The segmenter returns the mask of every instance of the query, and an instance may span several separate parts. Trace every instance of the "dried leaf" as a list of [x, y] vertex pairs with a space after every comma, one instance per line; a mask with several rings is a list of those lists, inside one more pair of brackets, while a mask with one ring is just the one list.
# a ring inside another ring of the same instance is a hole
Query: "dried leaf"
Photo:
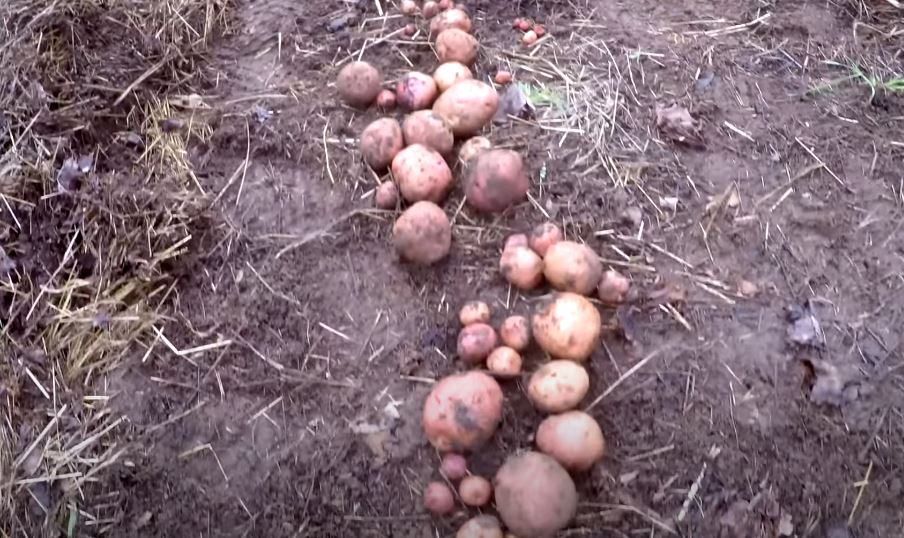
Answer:
[[810, 396], [811, 401], [817, 404], [826, 404], [838, 406], [854, 401], [859, 398], [862, 385], [864, 380], [862, 375], [854, 365], [835, 365], [823, 360], [805, 360], [814, 373], [815, 377]]
[[521, 83], [508, 85], [499, 98], [499, 103], [493, 122], [502, 123], [509, 121], [509, 116], [522, 118], [531, 117], [534, 111], [534, 106], [531, 100], [525, 92]]
[[810, 305], [809, 301], [803, 305], [791, 305], [786, 308], [788, 319], [791, 323], [787, 330], [787, 338], [790, 343], [800, 346], [822, 346], [825, 342], [825, 338], [821, 329], [821, 325]]

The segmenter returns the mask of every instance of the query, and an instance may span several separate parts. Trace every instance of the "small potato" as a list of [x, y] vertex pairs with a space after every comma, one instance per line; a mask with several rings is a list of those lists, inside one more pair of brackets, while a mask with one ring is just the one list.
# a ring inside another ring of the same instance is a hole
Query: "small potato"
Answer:
[[465, 522], [456, 533], [455, 538], [503, 538], [503, 533], [500, 523], [496, 517], [489, 515], [479, 515]]
[[459, 320], [462, 326], [467, 326], [476, 323], [481, 323], [485, 324], [489, 323], [491, 315], [490, 308], [485, 302], [479, 301], [469, 301], [459, 310]]
[[387, 110], [386, 111], [394, 109], [396, 105], [396, 97], [394, 91], [383, 89], [378, 95], [376, 99], [377, 106], [383, 110]]
[[602, 276], [602, 263], [594, 251], [584, 244], [571, 241], [559, 241], [549, 247], [544, 258], [544, 275], [552, 287], [557, 290], [571, 292], [583, 295], [589, 295], [595, 290]]
[[455, 8], [442, 12], [431, 19], [430, 26], [430, 35], [434, 38], [444, 31], [452, 28], [456, 28], [464, 32], [470, 33], [472, 28], [471, 20], [467, 13], [460, 9]]
[[404, 147], [404, 141], [401, 128], [396, 120], [392, 118], [381, 118], [369, 124], [362, 133], [360, 143], [360, 149], [368, 165], [376, 171], [381, 172], [385, 170]]
[[450, 514], [454, 509], [455, 505], [453, 493], [447, 485], [442, 482], [435, 481], [429, 483], [426, 487], [423, 494], [423, 500], [425, 508], [434, 515], [439, 516], [444, 516]]
[[583, 362], [589, 358], [598, 345], [602, 329], [602, 320], [599, 312], [589, 300], [578, 294], [563, 292], [557, 294], [534, 314], [532, 321], [532, 333], [539, 346], [554, 358]]
[[598, 296], [602, 303], [614, 306], [624, 303], [630, 290], [631, 283], [627, 278], [617, 271], [613, 270], [608, 270], [602, 274], [597, 290]]
[[457, 354], [462, 361], [469, 365], [477, 365], [487, 358], [490, 353], [497, 345], [497, 336], [494, 329], [486, 323], [473, 323], [464, 327], [459, 334], [457, 342]]
[[417, 32], [417, 26], [413, 23], [409, 23], [404, 26], [403, 31], [403, 35], [407, 36], [405, 37], [410, 37], [414, 36]]
[[550, 538], [569, 524], [576, 514], [578, 497], [576, 488], [573, 481], [566, 470], [552, 458], [539, 452], [528, 452], [508, 457], [497, 473], [494, 480], [495, 500], [496, 508], [509, 531], [523, 538]]
[[563, 240], [563, 235], [561, 229], [554, 223], [550, 222], [546, 222], [538, 225], [532, 230], [529, 239], [530, 247], [542, 257], [545, 257], [548, 250], [551, 246]]
[[438, 203], [444, 201], [452, 187], [453, 180], [452, 173], [447, 163], [439, 153], [425, 146], [418, 144], [414, 144], [403, 149], [396, 155], [392, 162], [392, 173], [399, 186], [400, 191], [404, 199], [410, 202], [427, 201]]
[[418, 6], [414, 0], [402, 0], [400, 7], [400, 12], [407, 16], [414, 16], [418, 10]]
[[571, 471], [580, 472], [586, 471], [603, 457], [605, 450], [605, 440], [599, 425], [593, 417], [581, 411], [569, 411], [561, 414], [549, 416], [540, 423], [536, 436], [537, 445], [540, 451], [549, 455], [558, 461], [562, 466]]
[[525, 32], [531, 29], [531, 25], [530, 21], [520, 18], [515, 20], [513, 24], [513, 28], [515, 28], [524, 32]]
[[458, 62], [465, 65], [469, 65], [473, 64], [477, 57], [478, 49], [479, 45], [476, 39], [468, 33], [457, 28], [450, 28], [442, 32], [437, 36], [435, 44], [436, 53], [440, 62]]
[[397, 84], [396, 89], [396, 97], [398, 106], [404, 110], [412, 111], [430, 108], [436, 99], [438, 94], [438, 89], [434, 80], [432, 77], [423, 73], [413, 71], [404, 76]]
[[469, 67], [461, 63], [453, 61], [441, 64], [433, 73], [433, 77], [440, 92], [444, 92], [461, 80], [473, 79], [472, 73]]
[[389, 210], [395, 209], [397, 207], [399, 199], [399, 194], [397, 186], [391, 181], [385, 181], [376, 188], [374, 197], [375, 201], [375, 206], [380, 209]]
[[520, 155], [516, 151], [501, 149], [493, 149], [481, 153], [468, 168], [467, 172], [465, 192], [468, 204], [479, 211], [486, 213], [499, 213], [525, 198], [529, 189], [529, 180]]
[[455, 453], [447, 453], [442, 460], [440, 470], [445, 477], [452, 481], [456, 481], [461, 479], [467, 475], [467, 464], [466, 460], [462, 455]]
[[499, 331], [499, 337], [503, 344], [519, 352], [524, 351], [530, 345], [530, 325], [528, 319], [523, 316], [515, 315], [505, 319], [500, 326]]
[[420, 110], [409, 114], [402, 124], [402, 131], [405, 143], [408, 146], [418, 144], [425, 146], [437, 152], [441, 155], [446, 156], [451, 154], [454, 146], [454, 135], [444, 119], [431, 110]]
[[537, 42], [539, 35], [533, 30], [528, 30], [522, 37], [522, 43], [526, 46], [531, 46]]
[[494, 78], [494, 83], [501, 85], [505, 85], [511, 83], [513, 79], [512, 72], [502, 70], [497, 72]]
[[450, 9], [454, 7], [454, 2], [451, 0], [439, 0], [439, 8], [442, 10], [446, 10]]
[[496, 89], [483, 82], [471, 78], [459, 81], [439, 96], [434, 103], [433, 110], [445, 119], [457, 138], [467, 138], [475, 135], [492, 120], [498, 107], [499, 99]]
[[487, 479], [476, 475], [471, 475], [463, 479], [459, 486], [459, 495], [465, 505], [473, 507], [480, 507], [486, 505], [490, 500], [492, 493], [492, 486]]
[[474, 371], [470, 371], [447, 376], [434, 385], [423, 406], [422, 417], [422, 427], [429, 442], [439, 451], [468, 451], [477, 449], [493, 436], [502, 418], [503, 393], [497, 381], [485, 373]]
[[543, 279], [543, 259], [528, 247], [516, 246], [504, 250], [500, 259], [500, 271], [505, 279], [513, 286], [522, 290], [531, 290], [537, 287]]
[[403, 260], [419, 265], [431, 265], [441, 260], [447, 256], [451, 247], [451, 226], [448, 218], [441, 208], [432, 202], [422, 201], [414, 204], [402, 213], [393, 227], [393, 244], [396, 251]]
[[340, 97], [344, 103], [355, 108], [364, 109], [368, 107], [373, 103], [380, 91], [383, 79], [379, 70], [367, 62], [360, 61], [347, 64], [338, 74], [336, 84]]
[[481, 153], [492, 148], [492, 144], [486, 137], [473, 137], [464, 142], [459, 149], [459, 160], [466, 165], [473, 159]]
[[510, 347], [502, 346], [493, 350], [487, 358], [487, 366], [488, 370], [498, 377], [511, 378], [520, 375], [522, 368], [522, 359], [519, 353]]
[[541, 25], [534, 25], [532, 29], [537, 36], [538, 38], [542, 37], [547, 34], [546, 33], [545, 27]]
[[586, 395], [589, 389], [589, 375], [584, 367], [572, 361], [564, 360], [553, 360], [543, 365], [531, 376], [528, 388], [528, 394], [529, 398], [538, 410], [549, 413], [560, 413], [575, 408]]
[[528, 237], [524, 234], [513, 234], [507, 238], [504, 244], [503, 251], [511, 249], [517, 247], [528, 247]]
[[427, 19], [431, 19], [437, 15], [440, 10], [439, 6], [437, 2], [433, 0], [429, 0], [424, 3], [422, 11], [423, 16]]

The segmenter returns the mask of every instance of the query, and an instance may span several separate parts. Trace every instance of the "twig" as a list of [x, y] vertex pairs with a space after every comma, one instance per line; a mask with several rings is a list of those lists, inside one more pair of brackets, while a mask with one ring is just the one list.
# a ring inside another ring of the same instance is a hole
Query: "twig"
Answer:
[[590, 404], [583, 410], [588, 413], [606, 397], [626, 380], [659, 354], [664, 348], [659, 348], [642, 359], [621, 376]]

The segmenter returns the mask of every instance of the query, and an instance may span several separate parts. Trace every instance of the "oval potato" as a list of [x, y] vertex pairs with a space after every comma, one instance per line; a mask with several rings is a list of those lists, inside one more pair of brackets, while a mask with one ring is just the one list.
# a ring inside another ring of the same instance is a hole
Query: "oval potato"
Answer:
[[472, 73], [469, 67], [459, 62], [446, 62], [437, 67], [433, 74], [434, 79], [440, 92], [444, 92], [461, 80], [473, 79]]
[[472, 23], [470, 18], [465, 11], [456, 8], [442, 12], [431, 19], [430, 26], [430, 35], [434, 38], [444, 31], [453, 28], [455, 28], [465, 32], [470, 33], [472, 28]]
[[405, 200], [410, 202], [429, 201], [440, 204], [445, 199], [452, 187], [453, 178], [449, 166], [439, 153], [418, 143], [407, 147], [398, 153], [392, 161], [392, 173], [399, 186], [400, 192]]
[[596, 290], [602, 276], [602, 264], [599, 258], [591, 248], [581, 243], [570, 241], [560, 241], [549, 246], [544, 257], [544, 275], [552, 287], [557, 290], [576, 293], [582, 295], [589, 295]]
[[582, 362], [589, 358], [598, 345], [602, 329], [602, 322], [599, 310], [586, 298], [577, 294], [566, 292], [559, 292], [532, 317], [532, 333], [539, 346], [554, 358]]
[[528, 387], [528, 395], [533, 404], [541, 411], [549, 413], [560, 413], [575, 408], [586, 395], [589, 389], [589, 376], [585, 368], [579, 364], [572, 361], [562, 360], [553, 360], [543, 365], [531, 376]]
[[497, 213], [526, 198], [529, 187], [529, 180], [520, 155], [513, 150], [501, 149], [491, 149], [479, 154], [467, 169], [465, 192], [468, 204], [479, 211], [487, 213]]
[[466, 476], [461, 482], [458, 491], [463, 503], [468, 506], [475, 507], [485, 506], [489, 501], [492, 495], [492, 485], [486, 478], [476, 475]]
[[575, 485], [567, 471], [551, 457], [538, 452], [528, 452], [508, 457], [497, 473], [494, 480], [495, 502], [499, 514], [509, 531], [522, 538], [551, 538], [560, 530], [566, 527], [576, 515], [578, 497]]
[[423, 406], [422, 425], [427, 438], [434, 448], [442, 452], [449, 451], [464, 451], [478, 448], [493, 436], [502, 418], [503, 393], [499, 385], [491, 376], [481, 372], [471, 371], [447, 376], [434, 385]]
[[404, 110], [418, 110], [430, 108], [436, 99], [439, 92], [433, 77], [419, 72], [412, 71], [408, 73], [397, 83], [396, 90], [396, 100], [399, 107]]
[[463, 327], [475, 323], [489, 323], [491, 315], [490, 308], [484, 301], [470, 301], [463, 305], [459, 312], [459, 321]]
[[361, 109], [366, 108], [372, 104], [382, 89], [382, 75], [378, 69], [367, 62], [357, 61], [349, 64], [342, 68], [337, 77], [336, 84], [341, 100], [350, 106]]
[[527, 318], [516, 314], [505, 319], [500, 326], [499, 331], [499, 336], [504, 345], [510, 347], [519, 352], [523, 351], [530, 345], [530, 324]]
[[451, 28], [442, 32], [437, 36], [435, 44], [436, 53], [440, 62], [458, 62], [465, 65], [469, 65], [473, 64], [477, 57], [479, 45], [477, 41], [472, 35], [457, 28]]
[[471, 323], [463, 328], [460, 332], [457, 341], [457, 354], [462, 361], [469, 365], [475, 365], [481, 363], [497, 345], [497, 336], [495, 330], [489, 325], [485, 323]]
[[486, 137], [478, 136], [469, 139], [462, 144], [459, 150], [459, 159], [463, 164], [467, 164], [474, 158], [484, 151], [492, 149], [492, 144]]
[[601, 429], [597, 421], [590, 415], [581, 411], [570, 411], [560, 414], [549, 416], [540, 423], [536, 436], [536, 441], [538, 449], [556, 459], [562, 466], [571, 471], [581, 472], [586, 471], [603, 458], [605, 450], [605, 440]]
[[432, 202], [422, 201], [414, 204], [402, 213], [393, 227], [393, 244], [396, 251], [403, 260], [420, 265], [430, 265], [439, 261], [448, 255], [451, 245], [451, 225], [448, 218], [441, 208]]
[[404, 121], [401, 128], [405, 145], [419, 144], [434, 150], [444, 156], [451, 155], [454, 144], [454, 136], [451, 130], [443, 118], [431, 110], [419, 110], [408, 115]]
[[514, 246], [504, 250], [500, 259], [500, 271], [508, 283], [521, 290], [532, 290], [539, 285], [543, 277], [543, 261], [537, 253], [525, 246]]
[[396, 156], [404, 147], [403, 132], [397, 121], [392, 118], [380, 118], [371, 123], [363, 130], [360, 141], [360, 149], [367, 164], [377, 172], [382, 172], [391, 164]]
[[487, 369], [495, 375], [499, 377], [510, 378], [520, 375], [522, 368], [522, 359], [519, 353], [515, 349], [505, 346], [500, 346], [492, 351], [487, 358]]
[[500, 524], [497, 518], [491, 515], [479, 515], [465, 522], [459, 529], [455, 535], [455, 538], [503, 538], [503, 532]]
[[459, 138], [465, 138], [475, 135], [493, 119], [498, 106], [499, 98], [495, 89], [487, 84], [473, 79], [465, 79], [456, 83], [440, 95], [434, 103], [433, 110], [446, 120], [455, 136]]

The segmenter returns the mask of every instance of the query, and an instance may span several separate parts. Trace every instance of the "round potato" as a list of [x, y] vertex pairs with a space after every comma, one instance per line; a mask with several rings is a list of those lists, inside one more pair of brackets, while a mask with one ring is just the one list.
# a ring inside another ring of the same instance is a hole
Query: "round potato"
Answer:
[[563, 292], [557, 294], [538, 311], [532, 317], [532, 330], [534, 337], [541, 348], [555, 358], [583, 362], [589, 358], [599, 343], [602, 327], [602, 321], [598, 310], [589, 300], [578, 294]]
[[498, 511], [508, 530], [522, 538], [551, 538], [570, 523], [576, 514], [578, 496], [574, 483], [566, 470], [552, 458], [539, 452], [528, 452], [509, 457], [498, 471], [494, 479], [495, 503]]
[[456, 533], [455, 538], [503, 538], [503, 532], [500, 523], [496, 517], [489, 515], [479, 515], [465, 522]]
[[423, 500], [425, 508], [434, 515], [439, 516], [447, 515], [453, 511], [455, 506], [453, 493], [447, 485], [442, 482], [435, 481], [428, 484], [423, 493]]
[[602, 276], [602, 264], [599, 258], [591, 248], [583, 244], [571, 241], [559, 241], [549, 247], [544, 258], [544, 275], [552, 287], [557, 290], [576, 293], [582, 295], [589, 295], [596, 289]]
[[374, 197], [376, 208], [387, 210], [395, 209], [399, 200], [399, 194], [397, 186], [391, 181], [385, 181], [376, 188]]
[[394, 109], [396, 105], [396, 96], [394, 92], [387, 89], [385, 89], [380, 91], [376, 98], [376, 102], [378, 107], [386, 111]]
[[431, 265], [443, 259], [448, 255], [451, 245], [451, 225], [448, 218], [441, 208], [432, 202], [422, 201], [414, 204], [402, 213], [393, 227], [393, 244], [396, 251], [403, 260], [420, 265]]
[[382, 75], [376, 67], [366, 62], [359, 61], [350, 63], [341, 69], [338, 75], [336, 84], [340, 97], [344, 103], [355, 108], [363, 109], [368, 107], [374, 102], [381, 90], [383, 80]]
[[473, 507], [480, 507], [486, 505], [489, 501], [492, 495], [492, 485], [487, 479], [476, 475], [472, 475], [464, 478], [459, 485], [459, 495], [465, 505]]
[[444, 119], [431, 110], [420, 110], [410, 114], [404, 121], [401, 128], [405, 144], [410, 145], [419, 144], [434, 150], [443, 156], [451, 155], [454, 144], [454, 135]]
[[452, 481], [456, 481], [461, 479], [467, 475], [467, 463], [465, 458], [459, 454], [450, 452], [444, 455], [441, 463], [440, 470], [445, 477]]
[[456, 137], [461, 138], [467, 138], [475, 135], [492, 120], [497, 110], [499, 99], [497, 92], [494, 88], [480, 81], [472, 79], [465, 79], [456, 83], [438, 97], [433, 106], [433, 110], [446, 120]]
[[442, 32], [437, 36], [435, 44], [436, 53], [440, 62], [458, 62], [465, 65], [469, 65], [473, 64], [477, 57], [479, 45], [477, 41], [472, 35], [457, 28], [450, 28]]
[[473, 137], [464, 142], [459, 149], [459, 160], [466, 165], [481, 153], [492, 148], [492, 144], [486, 137]]
[[431, 76], [418, 72], [410, 72], [397, 83], [396, 90], [396, 100], [399, 107], [409, 111], [430, 108], [436, 99], [438, 94], [438, 89], [434, 80]]
[[477, 449], [493, 436], [502, 418], [503, 395], [499, 384], [490, 376], [482, 372], [471, 371], [445, 377], [434, 385], [423, 406], [422, 425], [428, 440], [439, 451], [465, 451]]
[[460, 9], [451, 9], [440, 13], [431, 19], [430, 26], [430, 33], [431, 37], [436, 38], [439, 34], [448, 29], [455, 28], [465, 32], [470, 33], [472, 28], [472, 23], [470, 18], [466, 12]]
[[392, 161], [392, 174], [399, 186], [400, 191], [404, 199], [410, 202], [429, 201], [440, 204], [447, 196], [452, 187], [453, 178], [449, 166], [439, 153], [418, 143], [407, 147], [398, 153]]
[[589, 375], [584, 367], [572, 361], [562, 360], [554, 360], [543, 365], [531, 376], [528, 388], [528, 396], [538, 410], [549, 413], [560, 413], [575, 408], [586, 395], [589, 389]]
[[459, 310], [459, 320], [462, 326], [465, 326], [476, 323], [489, 323], [491, 315], [490, 308], [484, 301], [469, 301]]
[[563, 235], [561, 229], [554, 223], [550, 222], [546, 222], [538, 225], [532, 230], [529, 239], [530, 247], [542, 257], [545, 257], [547, 252], [551, 246], [563, 240]]
[[499, 336], [504, 345], [520, 352], [525, 350], [530, 345], [530, 323], [524, 316], [516, 315], [505, 319], [500, 326], [499, 331]]
[[510, 378], [520, 375], [522, 368], [522, 359], [519, 353], [510, 347], [502, 346], [493, 350], [487, 358], [487, 369], [497, 377]]
[[427, 0], [423, 6], [422, 13], [425, 19], [431, 19], [437, 15], [440, 10], [439, 6], [437, 2], [433, 0]]
[[497, 336], [494, 329], [486, 323], [473, 323], [466, 326], [460, 331], [457, 342], [457, 353], [460, 359], [469, 365], [477, 365], [487, 358], [490, 353], [497, 345]]
[[605, 449], [605, 440], [600, 427], [596, 420], [588, 414], [581, 411], [569, 411], [561, 414], [549, 416], [540, 423], [536, 436], [537, 446], [541, 452], [548, 454], [559, 462], [562, 466], [571, 471], [581, 472], [589, 469], [603, 457]]
[[607, 305], [614, 306], [624, 303], [630, 291], [630, 282], [627, 278], [617, 271], [613, 270], [608, 270], [602, 274], [597, 290], [597, 294], [601, 302]]
[[448, 62], [440, 65], [433, 73], [433, 77], [440, 92], [444, 92], [461, 80], [473, 79], [472, 73], [469, 67], [459, 62]]
[[403, 132], [397, 121], [392, 118], [380, 118], [369, 124], [362, 133], [360, 143], [360, 149], [368, 165], [377, 172], [382, 172], [391, 164], [396, 156], [404, 147]]
[[528, 247], [522, 246], [515, 246], [504, 250], [500, 259], [500, 271], [506, 280], [513, 286], [522, 290], [532, 290], [539, 285], [543, 277], [543, 261], [540, 256]]
[[529, 187], [529, 181], [520, 155], [516, 151], [501, 149], [492, 149], [479, 154], [468, 168], [467, 172], [465, 192], [468, 204], [479, 211], [487, 213], [499, 213], [526, 197]]

